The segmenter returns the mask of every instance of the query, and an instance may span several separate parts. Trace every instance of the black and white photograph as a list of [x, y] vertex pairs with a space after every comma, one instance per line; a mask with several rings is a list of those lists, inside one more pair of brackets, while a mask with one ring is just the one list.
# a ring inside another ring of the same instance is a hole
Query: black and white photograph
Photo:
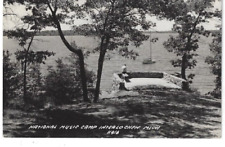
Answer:
[[2, 130], [3, 138], [133, 138], [182, 139], [186, 138], [193, 139], [222, 139], [222, 133], [222, 33], [222, 0], [3, 0], [2, 5], [2, 82]]

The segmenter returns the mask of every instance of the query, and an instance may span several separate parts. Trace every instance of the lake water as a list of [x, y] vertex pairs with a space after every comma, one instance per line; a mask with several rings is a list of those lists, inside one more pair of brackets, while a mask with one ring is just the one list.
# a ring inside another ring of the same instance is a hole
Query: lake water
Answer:
[[[110, 60], [106, 59], [104, 63], [102, 79], [101, 86], [101, 90], [105, 90], [107, 91], [111, 90], [112, 84], [112, 79], [113, 73], [117, 72], [121, 72], [121, 66], [126, 63], [129, 71], [138, 71], [142, 72], [155, 71], [161, 71], [166, 72], [171, 74], [175, 72], [180, 72], [180, 68], [174, 68], [169, 61], [178, 57], [172, 53], [169, 53], [164, 47], [162, 43], [168, 39], [169, 35], [174, 35], [176, 34], [162, 33], [153, 33], [151, 37], [158, 37], [159, 40], [154, 44], [152, 44], [152, 56], [156, 63], [143, 65], [142, 61], [150, 56], [149, 46], [150, 46], [149, 41], [145, 41], [140, 47], [136, 48], [131, 44], [128, 49], [132, 49], [139, 53], [139, 55], [136, 60], [127, 59], [121, 56], [116, 52], [111, 52], [106, 56], [111, 58]], [[192, 87], [197, 89], [203, 94], [213, 90], [215, 85], [214, 82], [215, 77], [210, 71], [209, 65], [205, 63], [205, 58], [209, 55], [211, 55], [208, 44], [211, 43], [212, 39], [211, 37], [208, 38], [202, 37], [199, 44], [199, 48], [196, 52], [200, 55], [197, 57], [197, 66], [193, 69], [186, 72], [196, 74], [193, 81]], [[55, 66], [55, 59], [69, 56], [71, 52], [65, 47], [61, 40], [59, 36], [37, 36], [32, 46], [32, 50], [46, 50], [55, 52], [57, 54], [54, 56], [49, 58], [46, 62], [46, 64], [41, 67], [43, 74], [46, 74], [47, 66], [51, 65]], [[67, 40], [70, 42], [75, 41], [77, 45], [83, 47], [87, 50], [91, 50], [98, 45], [98, 39], [94, 37], [76, 36], [66, 36]], [[21, 47], [19, 47], [16, 40], [5, 37], [3, 39], [3, 49], [8, 50], [12, 53]], [[95, 72], [97, 71], [98, 53], [89, 55], [89, 57], [85, 59], [88, 69], [92, 70]]]

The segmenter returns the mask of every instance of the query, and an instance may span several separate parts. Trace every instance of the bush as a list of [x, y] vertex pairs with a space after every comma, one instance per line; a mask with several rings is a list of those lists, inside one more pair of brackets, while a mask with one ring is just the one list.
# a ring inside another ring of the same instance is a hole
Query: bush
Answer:
[[9, 51], [3, 51], [3, 105], [4, 107], [8, 107], [9, 106], [9, 102], [17, 97], [21, 87], [20, 83], [21, 75], [19, 71], [18, 66], [17, 64], [12, 62], [10, 58], [11, 54], [10, 55]]
[[38, 63], [32, 63], [34, 64], [30, 64], [27, 68], [27, 89], [28, 103], [36, 107], [43, 107], [46, 100], [44, 96], [45, 91], [44, 88], [44, 79], [40, 71], [40, 64]]
[[[75, 100], [81, 100], [82, 98], [82, 91], [79, 66], [78, 61], [75, 55], [72, 54], [69, 58], [67, 58], [68, 63], [67, 64], [61, 59], [56, 60], [56, 65], [57, 63], [55, 70], [53, 67], [49, 67], [48, 71], [49, 73], [46, 78], [45, 83], [46, 96], [54, 101], [56, 105], [69, 103]], [[86, 71], [88, 86], [91, 87], [93, 86], [95, 76], [94, 76], [93, 72], [86, 70]]]
[[[17, 63], [12, 62], [10, 58], [11, 54], [7, 51], [3, 51], [3, 99], [4, 107], [16, 108], [20, 107], [21, 109], [24, 105], [23, 96], [23, 73], [21, 69], [21, 65]], [[43, 96], [44, 87], [43, 86], [44, 83], [43, 78], [40, 71], [40, 64], [33, 64], [35, 63], [31, 64], [27, 67], [27, 91], [29, 106], [30, 104], [37, 107], [42, 107], [44, 104], [45, 100]]]

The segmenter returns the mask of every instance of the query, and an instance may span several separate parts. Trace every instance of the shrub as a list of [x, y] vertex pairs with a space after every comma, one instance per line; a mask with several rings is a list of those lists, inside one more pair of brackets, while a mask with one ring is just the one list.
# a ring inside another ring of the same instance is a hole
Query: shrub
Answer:
[[38, 63], [32, 63], [34, 64], [30, 64], [27, 68], [28, 71], [27, 72], [27, 89], [28, 103], [36, 107], [43, 107], [46, 100], [44, 96], [45, 91], [44, 88], [44, 79], [40, 71], [40, 64]]
[[20, 83], [21, 75], [19, 71], [18, 66], [17, 64], [12, 62], [10, 58], [11, 54], [10, 55], [9, 51], [3, 51], [3, 106], [8, 108], [9, 102], [17, 97], [21, 87]]
[[[79, 67], [76, 56], [72, 54], [69, 58], [66, 58], [69, 63], [63, 63], [65, 62], [61, 59], [56, 60], [56, 65], [57, 63], [55, 70], [53, 67], [49, 67], [48, 71], [49, 73], [46, 77], [45, 84], [46, 96], [53, 100], [57, 105], [60, 104], [64, 104], [69, 103], [74, 100], [81, 100], [82, 98], [82, 93], [81, 80], [79, 74], [80, 74]], [[92, 88], [94, 81], [94, 76], [93, 72], [86, 70], [88, 86]]]

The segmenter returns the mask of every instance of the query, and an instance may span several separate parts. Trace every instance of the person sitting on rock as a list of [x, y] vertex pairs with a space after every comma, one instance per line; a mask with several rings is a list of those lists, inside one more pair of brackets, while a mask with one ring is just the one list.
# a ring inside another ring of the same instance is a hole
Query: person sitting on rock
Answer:
[[127, 67], [125, 63], [122, 67], [122, 80], [123, 78], [126, 82], [130, 82], [129, 77], [128, 79], [129, 76], [127, 72]]
[[122, 73], [127, 73], [127, 67], [125, 63], [122, 67]]

